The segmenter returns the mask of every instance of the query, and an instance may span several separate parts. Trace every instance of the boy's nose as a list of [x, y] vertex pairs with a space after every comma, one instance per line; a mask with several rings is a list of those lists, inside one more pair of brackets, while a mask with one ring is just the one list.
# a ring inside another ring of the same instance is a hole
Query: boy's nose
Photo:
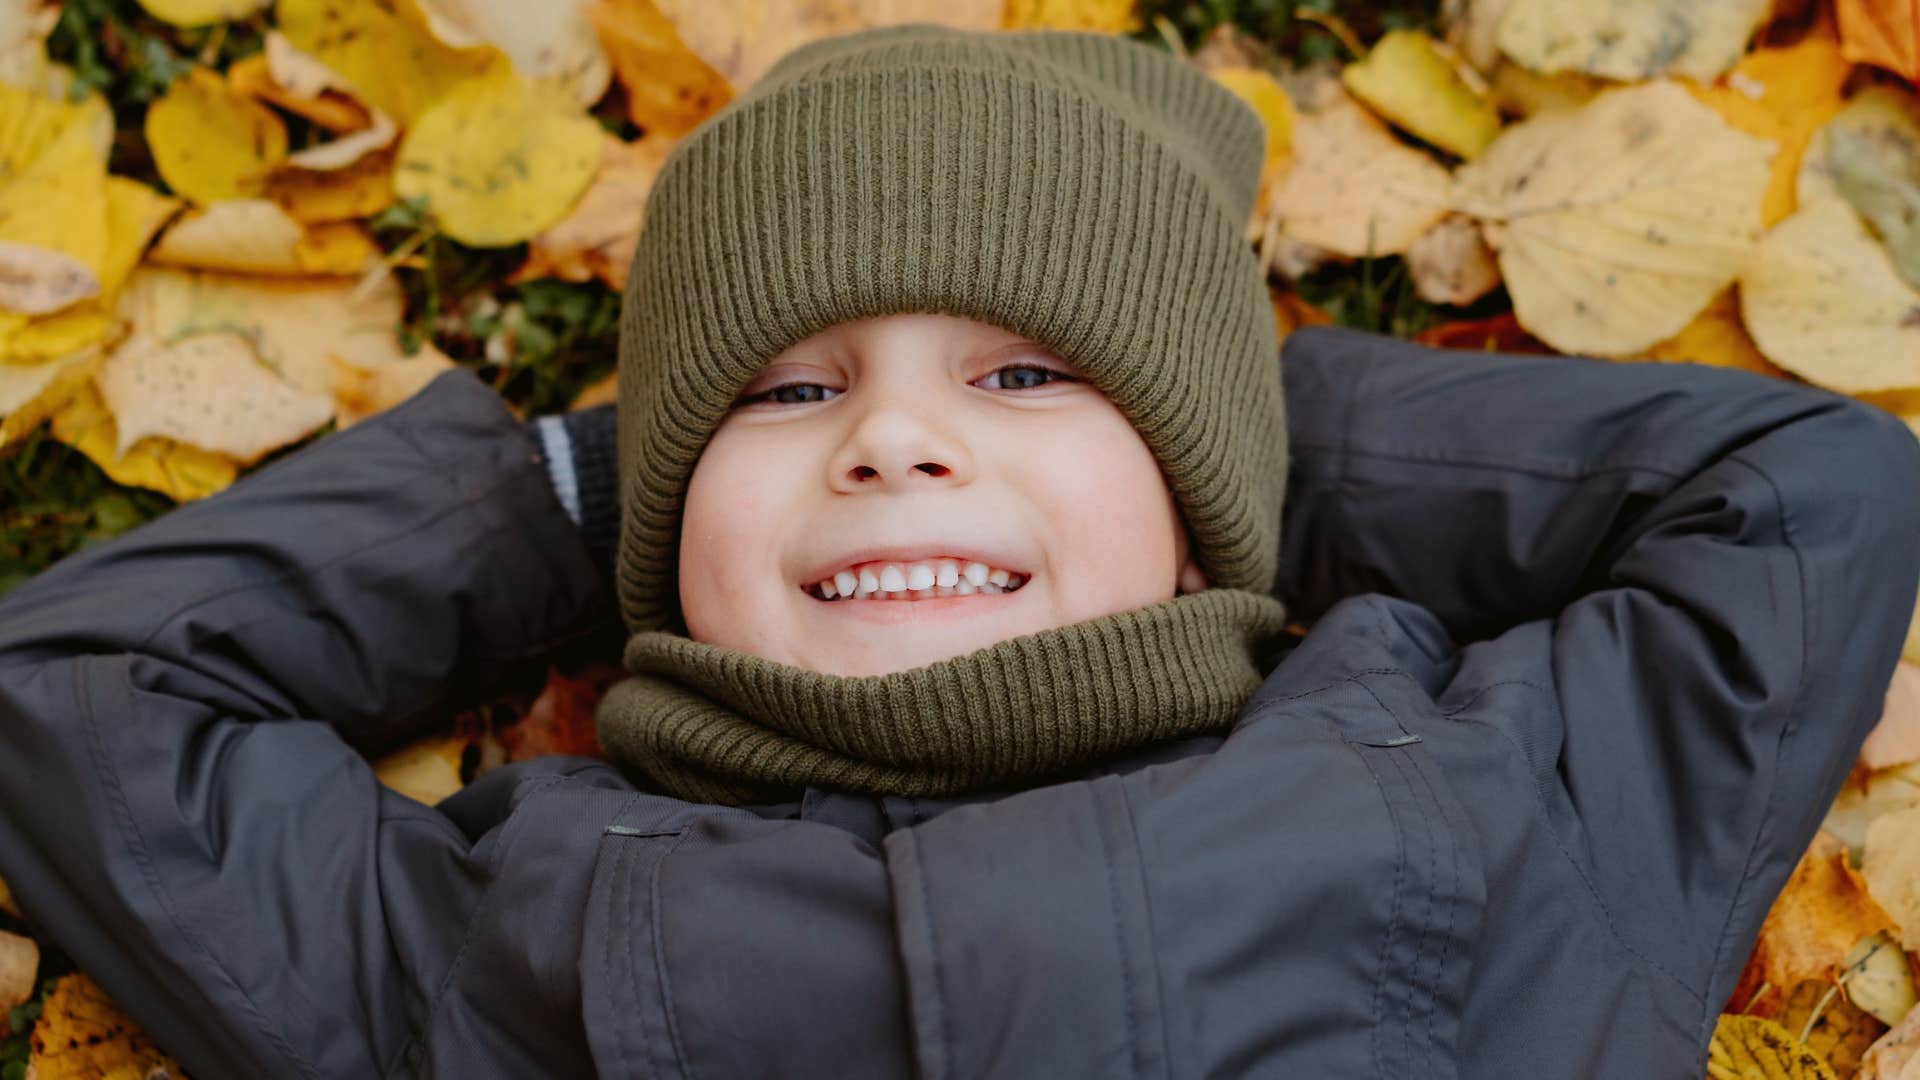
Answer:
[[851, 492], [912, 484], [916, 488], [932, 479], [961, 484], [972, 480], [972, 459], [964, 442], [923, 410], [910, 405], [876, 406], [859, 419], [829, 463], [829, 483], [835, 490]]

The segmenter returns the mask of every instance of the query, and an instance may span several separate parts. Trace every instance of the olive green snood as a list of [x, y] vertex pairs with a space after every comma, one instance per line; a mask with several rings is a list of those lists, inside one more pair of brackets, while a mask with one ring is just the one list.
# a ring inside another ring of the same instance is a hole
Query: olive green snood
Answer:
[[[1265, 149], [1260, 120], [1232, 94], [1171, 54], [1115, 36], [1073, 32], [975, 33], [914, 24], [857, 33], [803, 45], [675, 147], [653, 184], [622, 310], [620, 348], [622, 528], [616, 575], [631, 677], [608, 693], [598, 715], [602, 743], [635, 778], [686, 798], [732, 803], [793, 798], [808, 784], [877, 793], [934, 795], [1038, 781], [1159, 740], [1228, 727], [1264, 673], [1286, 617], [1273, 589], [1288, 457], [1276, 334], [1263, 280], [1244, 235]], [[784, 348], [839, 322], [904, 312], [947, 313], [1005, 327], [1073, 362], [1126, 415], [1161, 465], [1212, 587], [1199, 594], [1033, 634], [911, 671], [868, 677], [831, 676], [689, 640], [677, 599], [680, 526], [688, 480], [704, 447], [746, 385]]]

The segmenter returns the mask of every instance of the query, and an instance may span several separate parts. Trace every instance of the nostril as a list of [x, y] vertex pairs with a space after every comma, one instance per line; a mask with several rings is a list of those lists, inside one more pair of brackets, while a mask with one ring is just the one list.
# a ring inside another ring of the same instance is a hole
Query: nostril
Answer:
[[930, 462], [921, 464], [915, 467], [926, 472], [930, 475], [937, 476], [942, 476], [947, 475], [950, 470], [946, 467], [937, 463]]

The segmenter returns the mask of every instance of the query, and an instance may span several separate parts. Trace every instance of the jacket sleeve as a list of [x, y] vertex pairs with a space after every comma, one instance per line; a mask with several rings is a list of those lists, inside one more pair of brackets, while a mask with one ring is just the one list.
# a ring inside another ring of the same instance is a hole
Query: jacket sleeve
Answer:
[[610, 597], [554, 495], [536, 445], [494, 393], [465, 371], [448, 372], [399, 407], [265, 466], [220, 495], [179, 509], [114, 541], [74, 554], [14, 590], [0, 605], [0, 867], [27, 914], [198, 1076], [383, 1075], [418, 1018], [418, 984], [432, 978], [434, 947], [394, 930], [389, 913], [431, 911], [455, 934], [480, 884], [460, 860], [472, 842], [442, 814], [382, 788], [354, 748], [384, 749], [443, 712], [450, 694], [480, 689], [500, 667], [597, 629], [612, 617]]
[[1450, 352], [1353, 332], [1309, 329], [1287, 339], [1283, 367], [1294, 451], [1279, 593], [1309, 620], [1344, 595], [1377, 590], [1429, 608], [1466, 649], [1480, 692], [1505, 682], [1545, 693], [1559, 720], [1529, 753], [1541, 787], [1561, 787], [1596, 882], [1617, 923], [1651, 955], [1696, 964], [1686, 978], [1717, 1012], [1772, 900], [1802, 853], [1876, 719], [1914, 607], [1920, 559], [1920, 443], [1888, 412], [1804, 384], [1710, 367]]

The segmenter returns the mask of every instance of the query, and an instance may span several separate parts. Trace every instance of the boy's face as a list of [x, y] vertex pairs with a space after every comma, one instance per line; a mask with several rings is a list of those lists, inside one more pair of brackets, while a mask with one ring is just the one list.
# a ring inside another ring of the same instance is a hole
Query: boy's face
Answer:
[[[1066, 361], [1002, 328], [946, 314], [902, 314], [838, 324], [790, 347], [755, 378], [705, 448], [689, 483], [679, 555], [680, 600], [691, 638], [837, 676], [878, 675], [926, 665], [1015, 637], [1164, 601], [1205, 587], [1176, 505], [1150, 450], [1118, 408]], [[822, 600], [821, 581], [896, 584], [889, 563], [910, 586], [925, 580], [915, 563], [935, 573], [934, 587]], [[971, 561], [1011, 573], [1012, 592], [973, 591], [966, 572]]]

